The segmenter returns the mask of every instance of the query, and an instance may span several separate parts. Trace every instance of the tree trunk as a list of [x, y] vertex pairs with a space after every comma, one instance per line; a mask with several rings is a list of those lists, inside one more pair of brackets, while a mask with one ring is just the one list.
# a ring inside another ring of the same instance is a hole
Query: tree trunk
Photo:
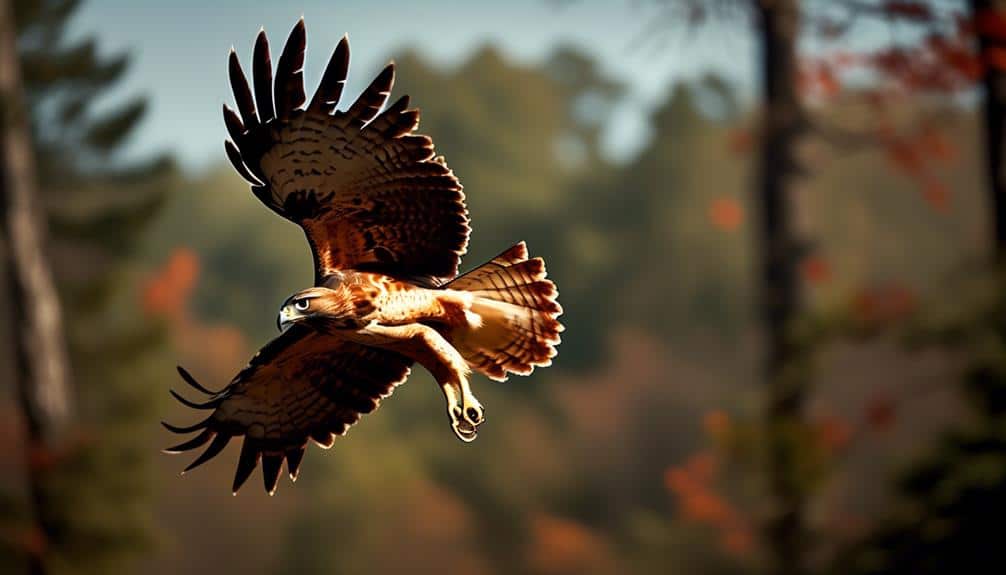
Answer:
[[[53, 510], [46, 497], [44, 455], [54, 448], [71, 412], [71, 402], [68, 387], [68, 366], [59, 302], [44, 248], [44, 222], [35, 181], [33, 152], [26, 106], [23, 101], [12, 6], [8, 0], [0, 0], [0, 205], [6, 273], [12, 310], [11, 340], [14, 344], [15, 374], [18, 398], [25, 422], [28, 483], [35, 523], [43, 544], [51, 539]], [[45, 563], [40, 553], [32, 553], [29, 567], [32, 573], [45, 573]]]
[[[1006, 263], [1006, 175], [1004, 157], [1004, 136], [1006, 136], [1006, 73], [998, 67], [986, 65], [984, 71], [983, 85], [984, 89], [984, 107], [983, 112], [985, 163], [990, 210], [993, 214], [992, 227], [992, 235], [996, 260], [1001, 265]], [[977, 24], [985, 17], [996, 12], [1006, 19], [1006, 0], [970, 0], [973, 19]], [[1006, 43], [1004, 39], [991, 36], [982, 26], [977, 25], [980, 55], [988, 54], [993, 48], [1006, 49]]]
[[760, 70], [764, 111], [762, 126], [756, 206], [761, 210], [757, 228], [760, 263], [760, 306], [766, 334], [765, 374], [767, 389], [765, 424], [768, 431], [767, 470], [771, 508], [762, 528], [772, 563], [771, 572], [780, 575], [795, 575], [803, 572], [807, 540], [804, 515], [805, 495], [795, 474], [799, 456], [794, 436], [799, 433], [807, 384], [806, 375], [794, 369], [800, 358], [790, 332], [800, 301], [796, 259], [800, 250], [792, 220], [790, 190], [796, 171], [795, 144], [804, 123], [797, 92], [796, 40], [798, 36], [800, 15], [797, 0], [756, 0], [760, 21], [761, 65]]

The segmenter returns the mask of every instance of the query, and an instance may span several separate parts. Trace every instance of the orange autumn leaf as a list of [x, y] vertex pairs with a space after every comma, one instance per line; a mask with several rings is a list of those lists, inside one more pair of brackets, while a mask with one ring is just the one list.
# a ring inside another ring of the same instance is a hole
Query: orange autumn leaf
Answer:
[[676, 494], [680, 494], [689, 491], [693, 483], [689, 473], [684, 469], [676, 467], [672, 467], [667, 470], [664, 475], [664, 482], [667, 489]]
[[665, 483], [668, 489], [675, 497], [680, 512], [685, 519], [713, 527], [719, 532], [721, 545], [726, 552], [737, 555], [746, 554], [753, 545], [753, 540], [748, 522], [737, 509], [724, 497], [715, 490], [712, 484], [718, 465], [716, 457], [710, 453], [700, 453], [691, 457], [682, 465], [670, 468], [665, 473]]
[[707, 484], [713, 480], [718, 469], [718, 462], [715, 456], [709, 452], [704, 452], [693, 455], [686, 461], [685, 466], [689, 474], [698, 481], [702, 483]]
[[833, 96], [839, 93], [841, 89], [839, 80], [832, 67], [826, 64], [822, 64], [818, 70], [817, 78], [819, 87], [824, 96]]
[[864, 289], [857, 293], [853, 300], [852, 307], [853, 313], [858, 321], [868, 324], [879, 325], [895, 322], [903, 319], [915, 311], [917, 307], [917, 301], [913, 292], [907, 288], [899, 285], [882, 285]]
[[754, 545], [754, 539], [750, 529], [746, 526], [736, 526], [724, 531], [721, 537], [721, 545], [729, 554], [740, 557], [746, 556], [752, 549]]
[[919, 135], [919, 147], [924, 151], [927, 156], [944, 161], [951, 161], [957, 157], [957, 150], [942, 132], [934, 128], [928, 128]]
[[832, 277], [832, 273], [830, 265], [824, 258], [817, 256], [811, 256], [803, 259], [800, 264], [800, 275], [808, 284], [815, 285], [819, 285], [824, 284], [830, 281]]
[[165, 264], [144, 283], [141, 293], [143, 308], [147, 313], [152, 315], [176, 318], [182, 314], [198, 279], [200, 268], [198, 256], [189, 248], [179, 247], [172, 252]]
[[911, 63], [913, 58], [904, 48], [896, 46], [876, 52], [870, 59], [870, 65], [887, 76], [897, 78], [902, 76], [905, 70], [909, 69]]
[[735, 231], [741, 225], [743, 218], [743, 209], [737, 199], [726, 197], [714, 199], [710, 205], [708, 213], [708, 217], [713, 226], [722, 231]]
[[817, 436], [820, 444], [828, 453], [835, 453], [844, 450], [851, 441], [853, 433], [852, 427], [845, 421], [837, 417], [827, 417], [817, 422]]
[[941, 182], [937, 181], [933, 181], [926, 184], [923, 194], [926, 201], [933, 209], [939, 212], [944, 213], [948, 210], [950, 193], [949, 188]]
[[841, 91], [841, 83], [835, 69], [837, 60], [829, 58], [828, 60], [816, 59], [803, 62], [798, 72], [797, 84], [799, 92], [820, 97], [832, 97]]
[[534, 516], [531, 522], [532, 541], [528, 559], [535, 572], [543, 574], [578, 573], [605, 573], [618, 571], [606, 541], [587, 527], [573, 520], [542, 513]]
[[227, 381], [246, 359], [249, 351], [245, 336], [237, 327], [225, 324], [208, 324], [193, 316], [189, 308], [190, 300], [199, 280], [200, 272], [200, 262], [198, 256], [188, 247], [177, 247], [170, 255], [164, 264], [146, 280], [141, 289], [141, 300], [144, 311], [148, 314], [166, 319], [173, 343], [190, 368], [196, 372], [201, 372], [210, 380]]
[[910, 175], [919, 175], [923, 170], [924, 162], [918, 149], [905, 139], [891, 139], [886, 142], [886, 154], [889, 161], [898, 169]]
[[732, 510], [726, 501], [710, 490], [702, 489], [691, 492], [685, 497], [679, 499], [684, 515], [690, 519], [701, 523], [705, 523], [715, 526], [727, 524], [733, 519]]
[[729, 416], [723, 410], [713, 410], [704, 414], [703, 421], [703, 428], [707, 434], [714, 438], [721, 438], [729, 433], [731, 424]]

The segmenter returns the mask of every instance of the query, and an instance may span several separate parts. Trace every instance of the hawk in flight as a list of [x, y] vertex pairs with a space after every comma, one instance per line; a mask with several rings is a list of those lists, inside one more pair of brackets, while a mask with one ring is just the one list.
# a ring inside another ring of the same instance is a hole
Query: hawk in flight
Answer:
[[265, 345], [223, 390], [211, 392], [179, 366], [182, 379], [209, 398], [197, 403], [171, 391], [185, 406], [212, 412], [202, 421], [186, 427], [163, 424], [173, 433], [198, 435], [165, 451], [176, 454], [210, 444], [184, 471], [191, 470], [216, 456], [235, 437], [244, 436], [233, 484], [235, 494], [261, 461], [266, 491], [274, 493], [284, 459], [291, 479], [295, 479], [309, 440], [327, 448], [407, 378], [414, 361], [432, 373], [444, 395], [451, 428], [461, 441], [472, 442], [484, 420], [484, 409], [471, 390], [468, 377], [473, 370], [499, 381], [550, 364], [562, 329], [556, 286], [547, 279], [543, 259], [529, 257], [523, 241], [471, 271], [458, 276], [459, 259], [466, 250], [470, 228], [462, 187], [442, 156], [436, 156], [431, 138], [416, 133], [420, 115], [405, 96], [385, 108], [394, 81], [394, 63], [387, 65], [348, 109], [337, 110], [349, 69], [349, 43], [345, 36], [336, 47], [313, 97], [307, 102], [302, 75], [306, 45], [304, 22], [295, 25], [273, 70], [266, 34], [260, 31], [254, 47], [251, 87], [232, 49], [228, 71], [238, 111], [224, 105], [224, 119], [230, 138], [225, 144], [227, 156], [261, 203], [303, 228], [314, 259], [314, 286], [291, 295], [281, 306], [278, 319], [281, 334]]

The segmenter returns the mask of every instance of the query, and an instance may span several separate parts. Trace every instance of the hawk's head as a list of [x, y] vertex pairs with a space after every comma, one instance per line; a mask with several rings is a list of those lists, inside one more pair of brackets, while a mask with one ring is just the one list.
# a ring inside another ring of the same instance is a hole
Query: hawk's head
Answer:
[[280, 331], [284, 331], [296, 323], [304, 322], [319, 323], [317, 327], [321, 327], [320, 323], [327, 323], [344, 317], [349, 310], [345, 297], [340, 291], [322, 287], [312, 287], [296, 293], [285, 300], [280, 309], [277, 321], [277, 325]]

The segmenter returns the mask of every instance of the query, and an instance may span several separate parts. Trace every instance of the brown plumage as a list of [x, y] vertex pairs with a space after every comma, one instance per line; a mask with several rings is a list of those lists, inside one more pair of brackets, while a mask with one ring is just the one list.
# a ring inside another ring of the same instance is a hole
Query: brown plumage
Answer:
[[255, 41], [252, 72], [255, 87], [250, 87], [234, 51], [228, 68], [237, 110], [224, 106], [224, 122], [231, 139], [224, 145], [228, 157], [262, 203], [304, 229], [315, 263], [315, 286], [292, 295], [281, 307], [279, 322], [282, 334], [262, 348], [224, 389], [212, 393], [180, 367], [179, 372], [187, 383], [208, 398], [199, 404], [172, 392], [184, 405], [213, 412], [199, 423], [185, 427], [164, 424], [171, 432], [199, 434], [166, 452], [179, 453], [207, 446], [186, 471], [214, 458], [234, 437], [244, 436], [233, 485], [235, 493], [261, 462], [266, 491], [274, 493], [283, 460], [295, 480], [309, 439], [327, 448], [364, 414], [373, 411], [407, 376], [414, 361], [431, 371], [444, 393], [452, 429], [462, 441], [474, 441], [485, 412], [468, 385], [471, 369], [501, 381], [508, 373], [529, 374], [535, 366], [550, 365], [562, 329], [555, 285], [546, 278], [543, 259], [529, 257], [523, 241], [465, 275], [457, 276], [460, 257], [466, 250], [470, 228], [461, 185], [427, 136], [415, 134], [420, 115], [405, 96], [384, 109], [394, 81], [394, 64], [389, 64], [346, 111], [336, 111], [349, 68], [349, 41], [344, 36], [333, 53], [315, 95], [308, 101], [302, 85], [306, 35], [302, 19], [293, 29], [273, 72], [268, 41], [263, 31]]

